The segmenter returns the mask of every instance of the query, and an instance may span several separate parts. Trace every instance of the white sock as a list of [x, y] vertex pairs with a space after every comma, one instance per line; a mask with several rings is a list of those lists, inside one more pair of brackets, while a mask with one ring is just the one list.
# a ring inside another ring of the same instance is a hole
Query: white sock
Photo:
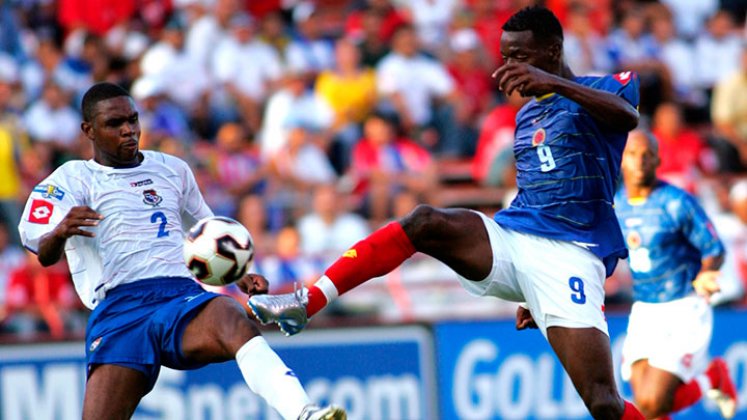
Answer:
[[245, 381], [251, 390], [265, 399], [270, 406], [277, 410], [285, 420], [296, 420], [305, 406], [311, 402], [308, 396], [292, 370], [288, 368], [280, 358], [269, 346], [264, 338], [260, 336], [256, 336], [243, 345], [236, 353], [236, 359]]
[[321, 290], [324, 295], [326, 299], [328, 304], [335, 300], [339, 295], [339, 293], [334, 283], [325, 274], [321, 278], [314, 283], [314, 286]]

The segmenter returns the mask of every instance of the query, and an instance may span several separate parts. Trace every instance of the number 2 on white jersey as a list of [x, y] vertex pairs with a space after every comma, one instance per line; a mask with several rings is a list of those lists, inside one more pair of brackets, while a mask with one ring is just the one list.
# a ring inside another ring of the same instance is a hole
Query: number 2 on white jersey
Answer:
[[540, 167], [542, 172], [546, 172], [550, 171], [556, 167], [556, 164], [550, 148], [548, 145], [543, 144], [536, 147], [537, 153], [539, 158], [542, 163]]
[[160, 219], [159, 231], [158, 229], [157, 238], [165, 237], [169, 235], [169, 232], [165, 230], [167, 222], [166, 216], [163, 212], [159, 211], [152, 214], [151, 219], [151, 223], [157, 223]]

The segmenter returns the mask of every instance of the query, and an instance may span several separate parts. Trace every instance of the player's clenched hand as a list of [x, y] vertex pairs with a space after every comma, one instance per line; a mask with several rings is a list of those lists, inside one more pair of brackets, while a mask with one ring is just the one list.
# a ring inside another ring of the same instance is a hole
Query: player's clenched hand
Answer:
[[507, 63], [497, 69], [492, 76], [498, 83], [499, 88], [507, 97], [516, 89], [523, 97], [536, 96], [541, 96], [553, 92], [553, 83], [556, 77], [531, 65], [524, 63]]
[[105, 217], [87, 206], [76, 206], [71, 209], [54, 230], [54, 234], [59, 237], [66, 239], [76, 235], [91, 237], [96, 235], [92, 232], [80, 228], [82, 227], [92, 227], [97, 226], [99, 222]]
[[269, 285], [268, 280], [263, 276], [258, 274], [248, 273], [241, 278], [241, 279], [237, 281], [237, 285], [242, 292], [250, 296], [261, 294], [267, 294]]
[[532, 316], [530, 311], [526, 308], [520, 305], [517, 310], [516, 319], [516, 329], [521, 330], [529, 328], [530, 329], [537, 329], [538, 327]]
[[721, 272], [714, 270], [705, 270], [698, 274], [693, 282], [693, 286], [697, 294], [707, 299], [707, 300], [715, 293], [720, 291], [720, 287], [718, 283], [718, 278]]

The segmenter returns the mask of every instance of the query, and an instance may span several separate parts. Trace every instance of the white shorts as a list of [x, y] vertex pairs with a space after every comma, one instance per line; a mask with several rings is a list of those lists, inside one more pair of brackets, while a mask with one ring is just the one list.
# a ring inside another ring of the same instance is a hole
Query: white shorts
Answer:
[[710, 344], [713, 324], [713, 314], [711, 306], [700, 296], [689, 296], [684, 298], [662, 303], [635, 302], [632, 307], [626, 337], [622, 351], [622, 366], [621, 375], [624, 380], [630, 380], [633, 363], [646, 358], [651, 366], [670, 372], [686, 383], [705, 370], [709, 361], [708, 349]]
[[488, 233], [493, 255], [493, 267], [488, 276], [479, 282], [460, 277], [461, 285], [470, 293], [477, 296], [494, 296], [508, 301], [525, 302], [539, 328], [546, 337], [546, 328], [554, 326], [573, 328], [596, 328], [608, 335], [607, 323], [603, 313], [605, 268], [601, 260], [585, 248], [570, 242], [548, 239], [503, 228], [492, 219], [478, 212], [482, 218]]

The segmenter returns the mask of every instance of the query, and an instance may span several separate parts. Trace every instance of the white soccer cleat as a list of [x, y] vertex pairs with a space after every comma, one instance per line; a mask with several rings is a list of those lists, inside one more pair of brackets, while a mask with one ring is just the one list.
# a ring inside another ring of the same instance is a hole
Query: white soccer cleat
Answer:
[[347, 420], [347, 414], [343, 408], [333, 405], [322, 407], [314, 405], [307, 405], [299, 416], [298, 420]]
[[291, 293], [276, 295], [257, 295], [253, 296], [248, 300], [247, 304], [256, 318], [263, 324], [277, 323], [281, 331], [288, 336], [296, 334], [303, 330], [308, 322], [306, 307], [308, 303], [307, 289], [300, 288]]

